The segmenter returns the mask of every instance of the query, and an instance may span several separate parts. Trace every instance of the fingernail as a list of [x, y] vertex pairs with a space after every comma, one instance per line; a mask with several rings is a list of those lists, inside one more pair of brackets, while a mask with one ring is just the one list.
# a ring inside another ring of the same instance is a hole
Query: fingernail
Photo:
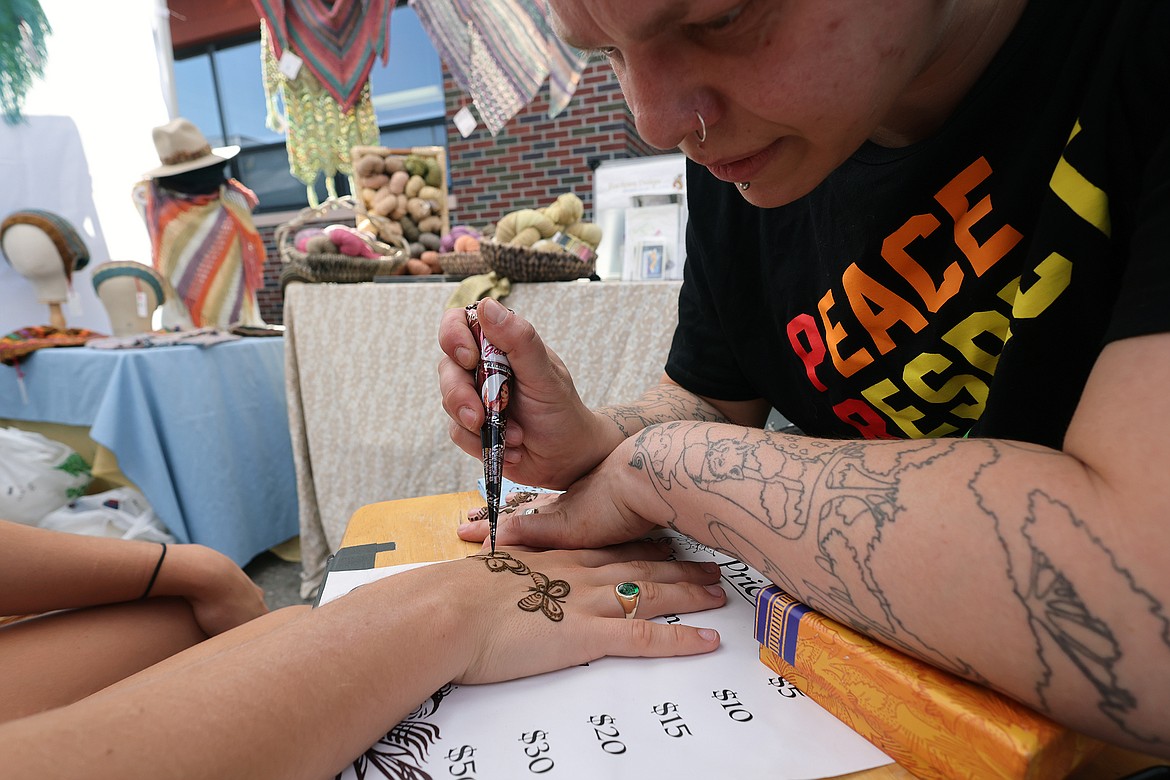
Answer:
[[457, 532], [463, 531], [470, 530], [472, 526], [472, 522], [468, 521], [460, 524], [457, 530]]
[[468, 407], [461, 407], [458, 413], [460, 420], [467, 429], [474, 430], [476, 423], [476, 418], [474, 412]]
[[483, 309], [484, 313], [490, 322], [497, 324], [504, 320], [508, 312], [507, 308], [492, 298], [486, 298]]
[[717, 640], [719, 636], [718, 632], [713, 629], [706, 628], [702, 629], [699, 629], [697, 633], [703, 639], [709, 642], [713, 642]]
[[718, 572], [720, 569], [719, 565], [713, 562], [705, 562], [701, 564], [701, 567], [705, 572], [712, 573]]
[[710, 593], [715, 596], [721, 596], [725, 595], [724, 589], [720, 585], [714, 584], [712, 585], [704, 586], [704, 589]]
[[477, 356], [469, 349], [465, 347], [457, 347], [455, 353], [455, 358], [459, 365], [468, 369], [473, 368], [478, 361]]

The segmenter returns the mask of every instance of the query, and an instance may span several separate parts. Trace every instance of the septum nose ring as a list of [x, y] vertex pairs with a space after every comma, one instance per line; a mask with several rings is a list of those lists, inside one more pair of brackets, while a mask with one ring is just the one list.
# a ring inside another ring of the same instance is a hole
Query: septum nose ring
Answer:
[[695, 132], [697, 138], [700, 143], [706, 142], [707, 132], [705, 121], [701, 113], [696, 110], [695, 112], [700, 124], [700, 129]]

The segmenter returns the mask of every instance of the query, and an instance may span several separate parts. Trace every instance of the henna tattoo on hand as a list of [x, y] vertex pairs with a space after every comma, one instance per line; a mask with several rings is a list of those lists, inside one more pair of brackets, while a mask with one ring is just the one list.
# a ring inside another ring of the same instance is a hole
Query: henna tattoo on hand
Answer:
[[529, 502], [537, 498], [538, 493], [533, 491], [515, 491], [507, 497], [505, 502], [507, 506], [517, 507], [521, 504]]
[[489, 571], [495, 572], [510, 571], [519, 575], [530, 575], [530, 568], [523, 562], [504, 551], [493, 552], [469, 556], [473, 558], [484, 560]]
[[545, 575], [539, 572], [530, 572], [536, 587], [529, 587], [529, 594], [521, 599], [517, 604], [521, 609], [530, 612], [541, 610], [551, 621], [558, 622], [563, 619], [564, 614], [561, 602], [570, 593], [570, 585], [564, 580], [551, 580]]
[[468, 557], [484, 560], [489, 572], [497, 572], [509, 571], [515, 574], [530, 576], [536, 586], [528, 588], [528, 595], [521, 598], [517, 605], [523, 610], [529, 612], [541, 611], [550, 621], [559, 622], [564, 618], [562, 603], [572, 589], [567, 581], [551, 578], [540, 572], [533, 571], [523, 562], [506, 552], [497, 550], [496, 552], [474, 555]]
[[[538, 494], [532, 491], [517, 491], [506, 499], [505, 505], [499, 508], [500, 514], [512, 514], [521, 508], [522, 504], [529, 502], [535, 499]], [[488, 507], [478, 507], [474, 512], [470, 512], [468, 516], [468, 521], [478, 521], [488, 519]]]

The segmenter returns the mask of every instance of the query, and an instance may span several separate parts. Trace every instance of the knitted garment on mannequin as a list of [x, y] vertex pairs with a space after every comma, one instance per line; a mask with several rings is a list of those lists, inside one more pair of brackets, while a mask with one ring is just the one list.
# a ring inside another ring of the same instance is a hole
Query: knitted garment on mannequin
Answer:
[[50, 238], [61, 259], [66, 279], [71, 282], [73, 272], [84, 269], [90, 260], [89, 250], [80, 235], [72, 225], [62, 217], [51, 212], [37, 209], [30, 209], [11, 213], [0, 224], [0, 240], [11, 226], [19, 224], [29, 225], [38, 229]]
[[266, 255], [264, 244], [250, 215], [258, 200], [252, 192], [236, 180], [230, 178], [215, 193], [192, 195], [170, 191], [153, 181], [148, 183], [146, 194], [146, 224], [151, 237], [154, 266], [172, 285], [185, 306], [195, 327], [212, 326], [226, 328], [234, 323], [261, 324], [256, 295], [263, 283], [263, 267]]

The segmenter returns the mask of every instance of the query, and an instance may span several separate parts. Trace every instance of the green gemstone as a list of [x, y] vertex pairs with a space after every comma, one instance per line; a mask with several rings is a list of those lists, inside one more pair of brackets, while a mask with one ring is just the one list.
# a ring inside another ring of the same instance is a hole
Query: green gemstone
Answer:
[[640, 591], [639, 587], [635, 584], [631, 582], [622, 582], [617, 587], [618, 594], [624, 597], [631, 598], [637, 596]]

